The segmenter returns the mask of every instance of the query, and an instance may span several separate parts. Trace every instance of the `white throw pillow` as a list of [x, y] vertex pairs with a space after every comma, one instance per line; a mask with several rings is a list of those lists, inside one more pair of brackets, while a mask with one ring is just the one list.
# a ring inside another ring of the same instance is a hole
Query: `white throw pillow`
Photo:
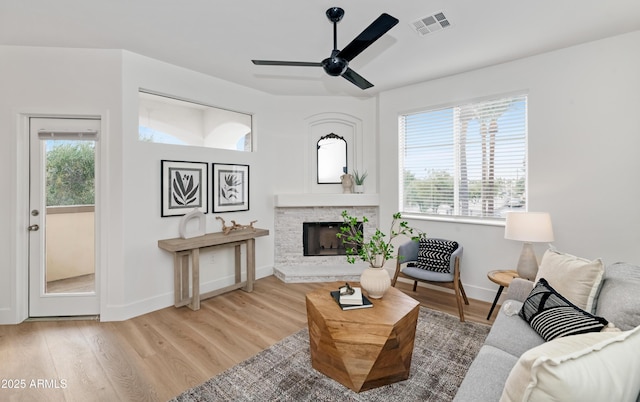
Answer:
[[552, 287], [574, 304], [586, 311], [593, 313], [593, 304], [601, 283], [604, 273], [604, 266], [601, 259], [597, 259], [592, 261], [550, 249], [544, 253], [535, 281], [537, 283], [540, 278], [545, 278]]
[[500, 402], [509, 402], [558, 401], [567, 402], [636, 401], [640, 392], [640, 326], [630, 331], [590, 333], [559, 338], [543, 344], [524, 353], [509, 374]]

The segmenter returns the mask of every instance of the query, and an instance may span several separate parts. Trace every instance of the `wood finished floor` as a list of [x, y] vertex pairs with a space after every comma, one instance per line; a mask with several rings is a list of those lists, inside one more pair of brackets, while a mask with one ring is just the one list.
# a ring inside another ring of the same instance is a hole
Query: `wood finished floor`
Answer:
[[66, 293], [68, 292], [73, 293], [94, 292], [95, 288], [95, 274], [87, 274], [65, 279], [58, 280], [47, 282], [46, 287], [46, 293]]
[[[321, 283], [286, 284], [271, 276], [257, 281], [254, 292], [248, 293], [238, 290], [203, 301], [200, 311], [194, 312], [185, 307], [178, 309], [171, 307], [121, 322], [69, 321], [42, 321], [0, 326], [0, 401], [165, 401], [246, 359], [306, 326], [305, 294], [325, 284]], [[419, 288], [417, 293], [412, 292], [409, 284], [399, 283], [398, 288], [420, 301], [422, 305], [458, 316], [453, 294]], [[470, 306], [465, 306], [465, 316], [468, 321], [487, 323], [486, 316], [490, 307], [489, 303], [470, 300]]]

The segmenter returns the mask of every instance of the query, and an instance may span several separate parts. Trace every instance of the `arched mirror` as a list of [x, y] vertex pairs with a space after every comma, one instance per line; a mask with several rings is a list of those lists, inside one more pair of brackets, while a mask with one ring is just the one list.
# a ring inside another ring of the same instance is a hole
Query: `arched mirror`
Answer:
[[320, 138], [317, 144], [317, 180], [318, 184], [334, 184], [341, 183], [341, 177], [347, 170], [347, 144], [344, 138], [333, 133], [330, 133]]

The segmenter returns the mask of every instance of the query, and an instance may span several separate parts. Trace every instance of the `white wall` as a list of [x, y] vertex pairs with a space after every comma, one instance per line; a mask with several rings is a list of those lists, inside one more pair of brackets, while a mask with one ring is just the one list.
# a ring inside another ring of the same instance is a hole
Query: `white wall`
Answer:
[[[375, 134], [375, 100], [334, 97], [276, 97], [125, 51], [110, 50], [50, 49], [30, 47], [0, 47], [0, 134], [5, 141], [0, 150], [0, 183], [7, 196], [0, 198], [0, 307], [0, 324], [21, 322], [27, 315], [26, 293], [28, 208], [24, 203], [29, 191], [23, 179], [26, 165], [26, 142], [19, 139], [23, 128], [18, 127], [21, 113], [65, 114], [89, 114], [102, 116], [104, 129], [100, 140], [105, 163], [100, 190], [102, 229], [100, 235], [101, 320], [121, 320], [173, 304], [173, 256], [157, 248], [157, 240], [177, 236], [179, 217], [160, 218], [160, 163], [161, 159], [244, 164], [250, 165], [250, 211], [220, 214], [228, 221], [234, 218], [239, 224], [258, 219], [257, 226], [271, 230], [271, 236], [256, 240], [257, 277], [270, 275], [274, 264], [273, 205], [274, 194], [285, 192], [302, 193], [310, 180], [303, 172], [307, 169], [307, 118], [320, 112], [344, 113], [362, 121], [369, 144], [373, 143]], [[254, 115], [255, 153], [138, 142], [138, 88], [151, 90]], [[201, 262], [202, 291], [206, 291], [225, 286], [233, 280], [231, 268], [232, 248], [203, 254]], [[211, 212], [207, 217], [207, 232], [219, 231], [221, 227]], [[375, 148], [367, 145], [366, 155], [374, 165]]]
[[[640, 197], [640, 160], [638, 153], [640, 144], [640, 32], [629, 34], [565, 49], [442, 79], [385, 92], [380, 95], [379, 120], [380, 178], [381, 196], [381, 216], [389, 216], [399, 208], [396, 191], [390, 190], [398, 188], [398, 158], [397, 117], [405, 112], [508, 93], [524, 92], [529, 94], [529, 210], [551, 212], [556, 240], [553, 244], [560, 250], [590, 259], [602, 257], [606, 263], [624, 261], [640, 264], [640, 209], [636, 206]], [[465, 247], [462, 269], [462, 280], [470, 297], [492, 300], [497, 286], [488, 281], [485, 274], [492, 269], [514, 269], [522, 245], [503, 239], [504, 227], [428, 221], [411, 221], [412, 225], [422, 228], [430, 235], [455, 239]], [[539, 258], [547, 245], [537, 245]]]
[[[640, 53], [640, 31], [630, 34], [383, 93], [378, 100], [335, 97], [276, 97], [124, 51], [14, 47], [0, 47], [0, 133], [5, 143], [0, 149], [0, 188], [5, 189], [0, 206], [0, 323], [18, 322], [26, 317], [26, 231], [28, 212], [22, 202], [26, 189], [22, 169], [25, 165], [25, 142], [20, 139], [19, 113], [101, 114], [105, 128], [101, 142], [107, 163], [101, 195], [103, 228], [100, 238], [102, 278], [101, 313], [103, 320], [120, 320], [173, 304], [172, 257], [157, 247], [157, 239], [177, 236], [178, 218], [160, 218], [160, 159], [250, 164], [251, 170], [251, 203], [249, 212], [222, 214], [243, 224], [257, 218], [259, 226], [273, 231], [273, 194], [305, 192], [314, 178], [309, 167], [315, 143], [310, 144], [308, 119], [319, 113], [342, 113], [362, 121], [363, 149], [362, 168], [369, 170], [368, 191], [380, 193], [382, 219], [397, 211], [397, 116], [401, 112], [522, 90], [529, 93], [529, 208], [552, 213], [558, 249], [589, 258], [603, 257], [607, 263], [623, 260], [639, 264], [640, 210], [634, 206], [640, 195], [638, 183], [640, 136]], [[137, 142], [138, 87], [253, 114], [256, 152], [250, 153]], [[497, 288], [486, 279], [487, 270], [514, 267], [521, 244], [503, 239], [503, 227], [421, 221], [411, 222], [434, 236], [454, 238], [465, 246], [462, 277], [469, 296], [491, 300]], [[230, 278], [230, 252], [222, 251], [203, 255], [203, 290], [223, 286]], [[271, 274], [274, 258], [273, 235], [256, 240], [258, 277]], [[219, 224], [211, 213], [207, 216], [208, 231], [219, 231]]]
[[[232, 219], [244, 224], [257, 219], [257, 227], [270, 229], [270, 237], [256, 239], [256, 266], [258, 278], [272, 274], [274, 262], [274, 213], [273, 196], [285, 187], [303, 191], [306, 177], [298, 175], [306, 166], [304, 138], [307, 129], [306, 117], [319, 111], [345, 111], [369, 122], [374, 122], [374, 100], [363, 101], [346, 98], [276, 97], [131, 53], [124, 52], [123, 98], [124, 186], [125, 195], [124, 230], [125, 277], [122, 283], [118, 281], [109, 285], [118, 287], [124, 283], [124, 301], [128, 301], [128, 307], [118, 309], [127, 314], [103, 312], [103, 319], [121, 319], [132, 313], [138, 314], [173, 304], [173, 280], [172, 255], [157, 248], [157, 239], [176, 237], [179, 218], [160, 218], [160, 205], [156, 197], [160, 187], [159, 165], [161, 159], [244, 164], [250, 165], [250, 211], [207, 215], [207, 232], [221, 231], [221, 223], [214, 218], [219, 215], [228, 222]], [[256, 152], [251, 153], [195, 147], [186, 147], [137, 141], [137, 93], [139, 87], [210, 105], [253, 114]], [[201, 254], [201, 283], [203, 292], [223, 287], [233, 283], [233, 248]], [[369, 127], [371, 139], [375, 131]]]
[[[322, 127], [331, 127], [331, 123], [335, 123], [333, 129], [342, 124], [353, 124], [354, 130], [353, 135], [357, 138], [361, 133], [360, 149], [352, 150], [354, 143], [348, 143], [349, 151], [349, 167], [350, 173], [355, 166], [360, 170], [368, 170], [373, 173], [367, 178], [366, 192], [373, 193], [377, 192], [375, 171], [377, 164], [377, 152], [375, 139], [376, 131], [376, 98], [361, 99], [344, 97], [279, 97], [276, 102], [270, 104], [264, 115], [260, 117], [259, 127], [276, 127], [275, 131], [269, 132], [268, 144], [261, 142], [261, 146], [269, 147], [267, 152], [278, 167], [275, 177], [269, 182], [274, 193], [342, 193], [342, 184], [317, 184], [316, 165], [316, 147], [321, 131], [317, 130], [315, 124], [326, 121], [327, 125], [321, 124]], [[348, 130], [339, 134], [349, 138], [351, 134]]]
[[[28, 233], [26, 229], [28, 222], [28, 179], [25, 180], [25, 170], [28, 166], [28, 141], [19, 115], [38, 113], [68, 115], [73, 114], [101, 116], [105, 125], [117, 130], [120, 119], [120, 85], [114, 84], [120, 82], [120, 52], [111, 50], [97, 51], [90, 50], [44, 49], [28, 47], [2, 47], [0, 49], [0, 132], [4, 144], [0, 149], [0, 165], [2, 169], [0, 176], [0, 186], [3, 190], [3, 195], [0, 199], [0, 290], [0, 323], [18, 322], [26, 317], [27, 257]], [[118, 186], [105, 185], [105, 189], [116, 203], [121, 196]], [[102, 140], [105, 147], [114, 149], [118, 148], [118, 140], [108, 135]], [[120, 160], [116, 153], [113, 162], [114, 168], [110, 175], [118, 181]], [[116, 239], [119, 233], [117, 219], [110, 224]], [[109, 239], [101, 238], [105, 243]]]

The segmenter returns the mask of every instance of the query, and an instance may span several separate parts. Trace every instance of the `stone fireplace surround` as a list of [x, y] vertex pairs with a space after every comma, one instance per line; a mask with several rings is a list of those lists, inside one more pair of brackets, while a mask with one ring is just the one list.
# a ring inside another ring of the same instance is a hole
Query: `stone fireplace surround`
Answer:
[[365, 235], [369, 236], [379, 224], [378, 198], [377, 194], [300, 194], [298, 195], [277, 195], [275, 201], [275, 219], [274, 226], [275, 254], [274, 275], [285, 282], [358, 281], [363, 269], [367, 267], [366, 263], [358, 261], [354, 264], [347, 263], [345, 255], [329, 256], [303, 256], [303, 222], [333, 222], [342, 221], [341, 212], [346, 209], [350, 215], [360, 218], [365, 215], [369, 221], [364, 227]]

